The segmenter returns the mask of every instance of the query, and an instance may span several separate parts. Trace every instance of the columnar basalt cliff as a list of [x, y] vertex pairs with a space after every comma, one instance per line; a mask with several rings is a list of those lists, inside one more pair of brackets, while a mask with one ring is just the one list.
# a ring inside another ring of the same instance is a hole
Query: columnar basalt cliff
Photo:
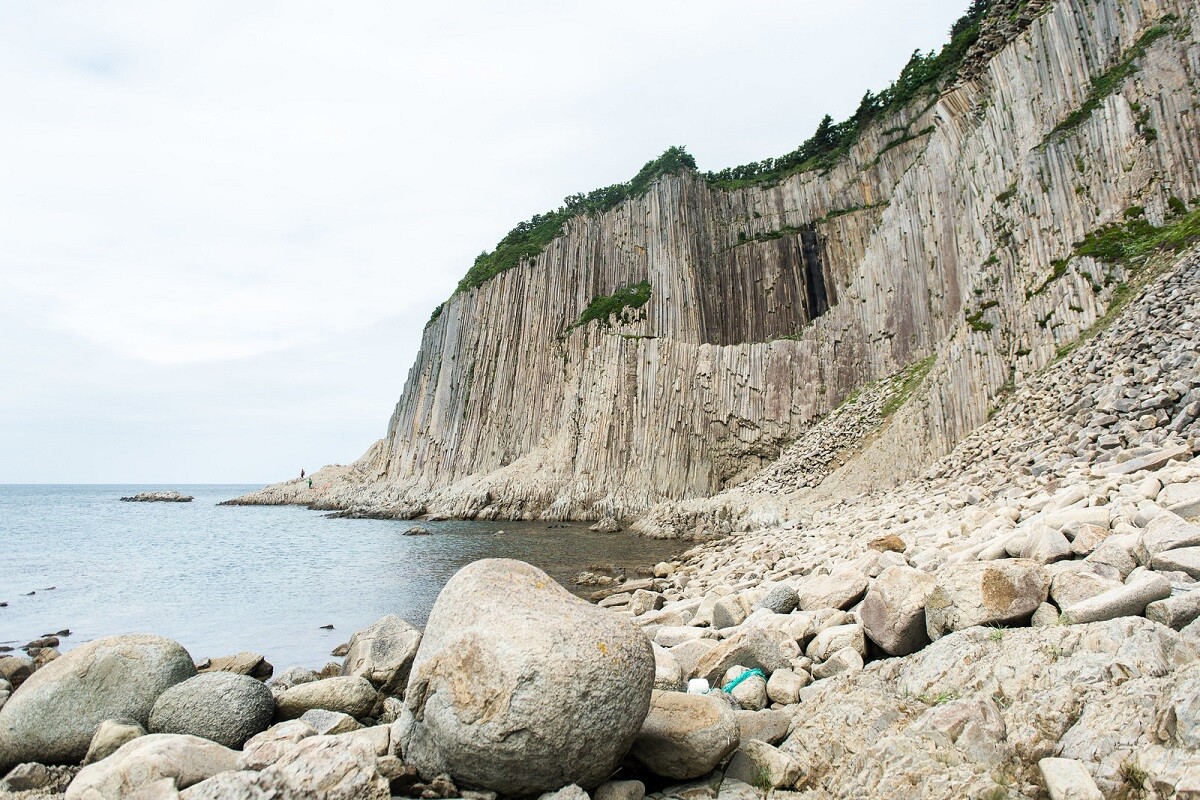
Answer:
[[[482, 518], [630, 518], [660, 504], [705, 497], [745, 482], [856, 392], [920, 364], [919, 377], [840, 471], [839, 484], [859, 489], [892, 484], [914, 475], [983, 423], [1000, 399], [1101, 319], [1128, 276], [1124, 269], [1075, 252], [1078, 241], [1135, 208], [1155, 225], [1200, 196], [1200, 50], [1196, 36], [1200, 8], [1184, 0], [1061, 0], [995, 3], [953, 81], [868, 125], [837, 164], [762, 181], [713, 181], [690, 169], [662, 175], [645, 191], [606, 211], [575, 214], [541, 253], [453, 295], [430, 323], [385, 437], [353, 465], [324, 468], [309, 485], [297, 481], [271, 486], [238, 502], [297, 503], [396, 517], [426, 514]], [[649, 300], [577, 325], [590, 303], [646, 282]]]

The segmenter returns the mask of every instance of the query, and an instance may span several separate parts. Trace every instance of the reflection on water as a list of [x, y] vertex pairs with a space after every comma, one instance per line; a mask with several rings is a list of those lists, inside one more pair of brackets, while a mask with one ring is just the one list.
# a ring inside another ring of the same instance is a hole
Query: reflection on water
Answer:
[[[423, 626], [438, 591], [461, 565], [486, 557], [518, 558], [537, 565], [570, 589], [575, 575], [589, 564], [615, 564], [631, 571], [668, 558], [681, 549], [678, 543], [649, 540], [627, 534], [594, 534], [583, 524], [549, 528], [547, 523], [405, 522], [327, 519], [318, 513], [291, 507], [219, 507], [214, 504], [253, 488], [241, 486], [0, 486], [0, 603], [0, 643], [18, 645], [43, 634], [70, 627], [74, 635], [63, 640], [64, 649], [101, 636], [136, 631], [155, 633], [179, 640], [196, 659], [248, 650], [262, 652], [278, 669], [294, 665], [319, 666], [329, 661], [328, 652], [358, 629], [389, 612]], [[192, 503], [122, 503], [116, 498], [152, 488], [176, 488], [196, 497]], [[427, 537], [400, 535], [415, 523], [432, 531]]]

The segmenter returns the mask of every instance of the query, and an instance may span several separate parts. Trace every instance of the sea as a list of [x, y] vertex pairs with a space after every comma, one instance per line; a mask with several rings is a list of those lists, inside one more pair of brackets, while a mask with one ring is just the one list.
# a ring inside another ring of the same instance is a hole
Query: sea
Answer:
[[[247, 650], [263, 654], [279, 671], [291, 666], [318, 668], [332, 660], [331, 651], [357, 631], [385, 614], [396, 614], [422, 628], [439, 591], [459, 567], [489, 557], [515, 558], [535, 564], [576, 594], [596, 589], [574, 586], [575, 575], [593, 565], [615, 565], [632, 574], [681, 551], [679, 542], [649, 540], [629, 533], [601, 534], [588, 531], [586, 523], [436, 522], [334, 519], [300, 507], [218, 506], [220, 502], [260, 487], [237, 485], [91, 485], [0, 485], [0, 604], [0, 645], [17, 648], [40, 636], [69, 628], [71, 635], [61, 637], [61, 650], [107, 635], [137, 632], [157, 634], [179, 641], [197, 661]], [[130, 503], [118, 499], [138, 492], [173, 489], [195, 497], [191, 503]], [[404, 536], [403, 532], [417, 523], [431, 531], [431, 536]]]

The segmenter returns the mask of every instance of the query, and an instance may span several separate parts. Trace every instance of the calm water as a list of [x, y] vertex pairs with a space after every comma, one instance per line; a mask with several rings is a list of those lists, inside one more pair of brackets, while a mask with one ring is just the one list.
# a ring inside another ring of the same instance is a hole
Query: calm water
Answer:
[[[292, 507], [219, 507], [214, 504], [258, 487], [227, 485], [95, 485], [27, 486], [0, 485], [0, 603], [0, 643], [18, 646], [42, 634], [70, 627], [74, 635], [63, 640], [63, 649], [110, 633], [149, 632], [179, 640], [196, 660], [246, 650], [264, 653], [278, 670], [295, 665], [317, 667], [329, 661], [329, 651], [378, 617], [393, 612], [422, 627], [438, 591], [460, 566], [483, 557], [516, 557], [537, 565], [571, 589], [571, 580], [585, 565], [614, 563], [632, 570], [672, 556], [680, 545], [622, 534], [594, 534], [578, 523], [566, 529], [548, 529], [546, 523], [401, 522], [366, 520], [325, 519], [320, 513]], [[124, 503], [118, 497], [154, 489], [177, 489], [196, 498], [190, 503]], [[431, 536], [401, 536], [414, 523], [432, 530]]]

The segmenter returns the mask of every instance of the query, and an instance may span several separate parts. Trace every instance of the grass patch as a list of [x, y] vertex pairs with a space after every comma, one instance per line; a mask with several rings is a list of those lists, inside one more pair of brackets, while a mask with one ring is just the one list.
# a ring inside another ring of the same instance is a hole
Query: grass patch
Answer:
[[994, 327], [992, 323], [983, 320], [984, 310], [982, 309], [973, 314], [967, 313], [965, 318], [971, 329], [976, 332], [990, 332]]
[[1172, 32], [1171, 23], [1175, 21], [1174, 15], [1169, 15], [1157, 24], [1146, 30], [1113, 67], [1093, 79], [1088, 95], [1083, 104], [1060, 122], [1047, 136], [1042, 145], [1063, 138], [1083, 124], [1108, 96], [1116, 92], [1127, 79], [1137, 72], [1137, 62], [1154, 42]]
[[883, 406], [881, 412], [884, 418], [890, 417], [903, 405], [928, 374], [936, 360], [936, 356], [932, 355], [909, 366], [894, 379], [899, 382], [899, 386]]
[[581, 327], [593, 321], [598, 321], [606, 328], [610, 323], [611, 317], [618, 314], [622, 315], [622, 321], [626, 321], [624, 312], [628, 309], [637, 309], [642, 307], [649, 301], [651, 294], [651, 286], [647, 280], [618, 289], [613, 295], [595, 297], [568, 330]]

